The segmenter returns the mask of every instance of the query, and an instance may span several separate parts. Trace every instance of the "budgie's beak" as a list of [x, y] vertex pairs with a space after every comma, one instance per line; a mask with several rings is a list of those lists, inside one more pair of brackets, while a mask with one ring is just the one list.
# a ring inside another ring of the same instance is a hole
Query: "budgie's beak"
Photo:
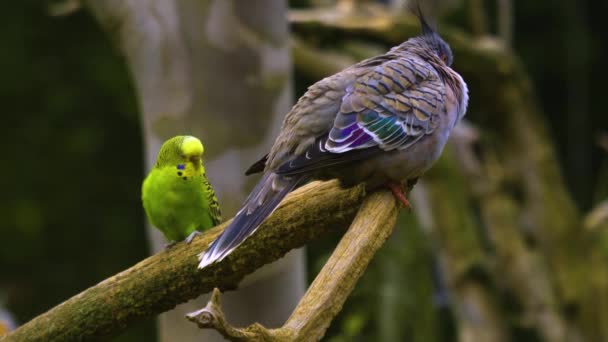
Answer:
[[194, 166], [198, 168], [201, 164], [201, 157], [199, 156], [192, 156], [188, 159], [194, 164]]

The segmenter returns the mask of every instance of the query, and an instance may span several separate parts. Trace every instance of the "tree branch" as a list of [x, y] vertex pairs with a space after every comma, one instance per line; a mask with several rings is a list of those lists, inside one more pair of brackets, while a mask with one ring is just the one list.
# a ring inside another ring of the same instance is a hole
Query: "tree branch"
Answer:
[[233, 290], [242, 278], [265, 264], [278, 259], [290, 250], [299, 247], [320, 236], [343, 227], [351, 222], [365, 194], [362, 186], [346, 189], [339, 188], [337, 181], [311, 183], [288, 196], [273, 215], [265, 221], [257, 232], [225, 259], [202, 270], [198, 270], [196, 255], [205, 249], [227, 224], [223, 224], [206, 232], [189, 245], [179, 244], [146, 259], [132, 267], [86, 290], [27, 323], [0, 340], [5, 341], [59, 341], [106, 339], [119, 333], [138, 320], [156, 315], [209, 291], [216, 287]]
[[240, 329], [229, 326], [223, 314], [219, 301], [219, 290], [215, 290], [209, 304], [204, 308], [186, 317], [202, 328], [212, 328], [218, 330], [223, 336], [232, 341], [303, 341], [320, 340], [333, 319], [338, 313], [372, 258], [393, 230], [397, 218], [398, 208], [393, 196], [387, 191], [372, 194], [366, 198], [351, 226], [345, 234], [329, 259], [283, 327], [276, 329], [268, 329], [256, 324]]

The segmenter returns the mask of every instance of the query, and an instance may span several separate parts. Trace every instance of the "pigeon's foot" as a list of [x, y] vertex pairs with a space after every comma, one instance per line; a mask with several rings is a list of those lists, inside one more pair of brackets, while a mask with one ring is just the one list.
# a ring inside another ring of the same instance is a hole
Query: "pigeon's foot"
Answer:
[[202, 234], [198, 231], [196, 230], [192, 232], [184, 241], [186, 244], [190, 244], [195, 236], [200, 235]]
[[399, 202], [403, 204], [403, 206], [409, 210], [411, 210], [411, 206], [409, 201], [406, 196], [402, 186], [399, 182], [390, 181], [386, 183], [386, 186], [390, 189], [394, 196]]

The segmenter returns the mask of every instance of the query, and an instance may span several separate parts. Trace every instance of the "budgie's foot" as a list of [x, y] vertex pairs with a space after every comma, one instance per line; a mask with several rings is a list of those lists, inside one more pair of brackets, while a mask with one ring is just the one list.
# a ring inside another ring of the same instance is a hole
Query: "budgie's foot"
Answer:
[[177, 241], [170, 241], [164, 245], [165, 250], [166, 249], [169, 249], [176, 245]]
[[386, 186], [390, 189], [394, 196], [399, 202], [403, 204], [403, 206], [409, 210], [411, 210], [411, 206], [409, 201], [404, 193], [402, 185], [398, 182], [390, 181], [386, 183]]
[[190, 244], [195, 236], [200, 235], [202, 234], [198, 231], [196, 230], [192, 232], [184, 241], [186, 244]]

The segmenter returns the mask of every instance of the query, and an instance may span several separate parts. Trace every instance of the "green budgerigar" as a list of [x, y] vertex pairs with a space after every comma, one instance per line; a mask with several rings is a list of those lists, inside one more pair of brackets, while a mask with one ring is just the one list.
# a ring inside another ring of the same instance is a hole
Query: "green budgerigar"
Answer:
[[188, 244], [196, 234], [221, 223], [221, 214], [220, 207], [213, 188], [207, 179], [202, 160], [204, 148], [200, 140], [191, 136], [176, 136], [166, 141], [161, 147], [155, 164], [143, 183], [142, 190], [142, 197], [143, 205], [150, 223], [159, 229], [169, 241], [175, 242], [186, 239]]

